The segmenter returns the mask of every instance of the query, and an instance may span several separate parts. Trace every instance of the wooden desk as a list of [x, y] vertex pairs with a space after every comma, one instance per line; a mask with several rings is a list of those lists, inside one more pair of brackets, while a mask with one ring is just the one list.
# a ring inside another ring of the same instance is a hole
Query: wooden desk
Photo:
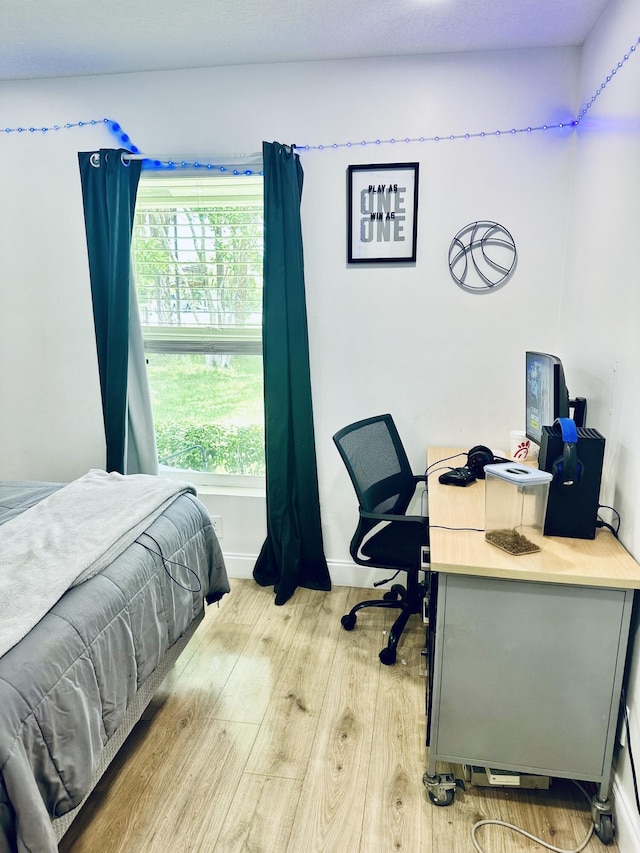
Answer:
[[[634, 590], [640, 588], [640, 566], [607, 529], [599, 530], [594, 541], [545, 536], [541, 552], [513, 557], [484, 540], [484, 480], [465, 487], [441, 485], [436, 471], [429, 478], [429, 507], [431, 570], [438, 576], [435, 641], [431, 648], [432, 688], [428, 723], [429, 759], [425, 782], [433, 802], [453, 801], [452, 788], [438, 784], [435, 764], [439, 761], [596, 782], [600, 791], [593, 807], [596, 832], [603, 837], [612, 832], [608, 792]], [[452, 455], [456, 449], [437, 447], [428, 449], [428, 465]], [[442, 465], [463, 465], [463, 458]], [[481, 528], [476, 531], [444, 528]]]
[[[439, 525], [458, 528], [484, 528], [484, 481], [479, 480], [467, 487], [446, 486], [438, 483], [438, 472], [429, 477], [429, 506], [431, 563], [439, 571], [488, 577], [534, 580], [553, 583], [569, 583], [589, 586], [640, 589], [640, 566], [611, 533], [603, 528], [598, 531], [594, 540], [574, 539], [559, 537], [544, 537], [544, 548], [537, 553], [514, 557], [486, 542], [482, 532], [440, 529]], [[428, 465], [432, 464], [458, 451], [445, 447], [433, 447], [428, 450]], [[455, 466], [464, 464], [464, 458], [442, 464]]]

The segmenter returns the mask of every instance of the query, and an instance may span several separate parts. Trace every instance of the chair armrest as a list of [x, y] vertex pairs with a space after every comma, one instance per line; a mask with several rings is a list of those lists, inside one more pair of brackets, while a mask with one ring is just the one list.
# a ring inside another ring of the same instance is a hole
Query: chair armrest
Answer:
[[428, 524], [428, 517], [416, 515], [400, 515], [384, 513], [367, 512], [363, 510], [360, 510], [360, 516], [364, 518], [380, 521], [396, 522]]

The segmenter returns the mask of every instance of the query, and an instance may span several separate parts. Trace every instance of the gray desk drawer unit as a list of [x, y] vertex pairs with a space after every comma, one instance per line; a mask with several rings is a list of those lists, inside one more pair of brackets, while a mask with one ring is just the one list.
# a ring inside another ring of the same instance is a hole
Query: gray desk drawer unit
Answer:
[[438, 760], [595, 782], [602, 800], [607, 799], [633, 597], [633, 591], [627, 590], [501, 579], [442, 573], [439, 578], [430, 733], [428, 775], [434, 777]]

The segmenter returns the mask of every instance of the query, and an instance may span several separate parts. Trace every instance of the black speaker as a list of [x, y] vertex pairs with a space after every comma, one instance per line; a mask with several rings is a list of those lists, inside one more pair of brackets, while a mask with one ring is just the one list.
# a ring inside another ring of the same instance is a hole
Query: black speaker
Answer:
[[550, 485], [544, 529], [544, 535], [589, 539], [595, 538], [605, 444], [605, 438], [595, 429], [578, 427], [569, 419], [561, 418], [552, 426], [543, 426], [539, 456], [539, 469], [554, 474]]

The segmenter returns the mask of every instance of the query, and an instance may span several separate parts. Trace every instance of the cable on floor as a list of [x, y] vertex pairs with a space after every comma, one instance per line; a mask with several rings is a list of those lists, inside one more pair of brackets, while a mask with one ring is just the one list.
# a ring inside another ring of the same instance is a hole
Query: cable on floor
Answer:
[[[570, 850], [554, 846], [539, 838], [533, 835], [521, 828], [507, 822], [495, 819], [488, 819], [479, 821], [472, 827], [471, 836], [473, 844], [477, 853], [485, 853], [476, 838], [476, 833], [482, 826], [491, 825], [500, 826], [512, 830], [541, 845], [548, 850], [558, 853], [581, 853], [589, 842], [594, 832], [594, 825], [592, 821], [589, 830], [583, 842], [577, 847]], [[580, 783], [572, 780], [585, 796], [590, 804], [591, 800], [587, 792]]]

